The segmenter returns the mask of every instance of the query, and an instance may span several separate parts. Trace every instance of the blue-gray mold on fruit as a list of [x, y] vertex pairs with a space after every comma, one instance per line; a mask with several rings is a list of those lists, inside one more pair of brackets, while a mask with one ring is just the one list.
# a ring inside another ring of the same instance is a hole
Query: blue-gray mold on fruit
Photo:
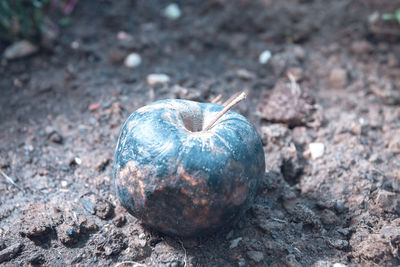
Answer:
[[132, 113], [123, 126], [116, 149], [114, 165], [114, 175], [117, 195], [122, 205], [133, 215], [147, 225], [164, 233], [183, 236], [191, 236], [201, 233], [214, 230], [230, 221], [242, 211], [253, 198], [265, 170], [264, 153], [260, 139], [254, 127], [246, 118], [230, 110], [208, 131], [202, 131], [204, 127], [224, 108], [220, 105], [182, 100], [162, 100], [143, 107]]

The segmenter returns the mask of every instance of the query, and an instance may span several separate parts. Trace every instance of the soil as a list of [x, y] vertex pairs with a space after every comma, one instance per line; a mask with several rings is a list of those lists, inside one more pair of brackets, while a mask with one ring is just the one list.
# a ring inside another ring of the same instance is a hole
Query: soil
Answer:
[[[30, 57], [8, 62], [3, 59], [0, 69], [0, 169], [19, 186], [13, 185], [0, 175], [0, 266], [38, 265], [123, 266], [321, 266], [365, 265], [395, 266], [400, 264], [400, 63], [399, 26], [390, 22], [374, 21], [372, 15], [395, 10], [394, 1], [341, 0], [333, 1], [312, 0], [258, 1], [236, 0], [178, 1], [183, 15], [177, 20], [169, 20], [162, 14], [166, 1], [122, 1], [79, 1], [68, 26], [62, 29], [56, 44]], [[263, 139], [267, 168], [261, 188], [255, 202], [241, 218], [214, 234], [192, 238], [170, 237], [146, 228], [119, 205], [113, 186], [113, 154], [122, 123], [134, 110], [155, 100], [169, 98], [182, 98], [209, 102], [221, 93], [224, 100], [244, 88], [250, 97], [234, 108], [253, 122]], [[123, 59], [133, 51], [142, 56], [142, 64], [134, 69], [124, 68]], [[149, 85], [145, 78], [152, 73], [168, 74], [171, 82]], [[273, 55], [267, 64], [259, 64], [258, 57], [266, 49]], [[312, 151], [322, 145], [323, 151]]]

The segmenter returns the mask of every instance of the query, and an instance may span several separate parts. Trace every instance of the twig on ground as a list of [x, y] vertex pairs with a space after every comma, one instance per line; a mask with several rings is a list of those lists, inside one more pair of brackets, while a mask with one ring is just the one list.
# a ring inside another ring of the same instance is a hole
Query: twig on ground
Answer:
[[0, 169], [0, 174], [12, 185], [16, 187], [20, 190], [25, 193], [24, 189], [19, 185], [14, 182], [4, 171]]
[[289, 81], [290, 79], [292, 93], [295, 94], [299, 95], [301, 93], [301, 89], [292, 73], [289, 72], [288, 75]]
[[187, 252], [183, 244], [183, 241], [181, 240], [179, 240], [180, 244], [181, 244], [182, 248], [184, 251], [184, 267], [188, 266], [187, 263]]
[[144, 264], [133, 261], [122, 261], [124, 262], [120, 262], [115, 265], [115, 267], [116, 267], [126, 264], [132, 264], [132, 267], [143, 267], [147, 266], [145, 265]]

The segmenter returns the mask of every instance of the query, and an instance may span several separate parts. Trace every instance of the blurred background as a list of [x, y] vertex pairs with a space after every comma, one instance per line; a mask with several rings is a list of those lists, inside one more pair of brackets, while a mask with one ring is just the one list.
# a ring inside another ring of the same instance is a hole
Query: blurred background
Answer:
[[[134, 261], [144, 265], [189, 266], [268, 266], [345, 266], [332, 264], [398, 265], [399, 261], [400, 167], [400, 2], [396, 0], [283, 0], [192, 0], [171, 2], [158, 0], [0, 0], [0, 171], [0, 263], [14, 261], [20, 264], [68, 264], [110, 265], [125, 261]], [[234, 108], [253, 122], [262, 138], [266, 159], [267, 171], [257, 203], [240, 223], [206, 240], [179, 241], [143, 229], [137, 221], [124, 213], [113, 193], [112, 166], [114, 149], [123, 122], [137, 108], [159, 99], [178, 98], [207, 102], [224, 101], [239, 91], [246, 91], [249, 97]], [[103, 214], [95, 212], [93, 207], [103, 207]], [[89, 192], [96, 198], [81, 198]]]

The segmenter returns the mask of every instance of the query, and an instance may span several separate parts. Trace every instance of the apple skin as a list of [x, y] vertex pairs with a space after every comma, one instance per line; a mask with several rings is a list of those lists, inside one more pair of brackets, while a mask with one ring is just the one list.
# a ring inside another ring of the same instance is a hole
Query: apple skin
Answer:
[[252, 124], [243, 116], [230, 110], [215, 123], [209, 131], [200, 131], [224, 108], [218, 104], [202, 103], [185, 100], [168, 99], [155, 102], [139, 109], [129, 116], [122, 128], [115, 153], [114, 172], [116, 191], [121, 204], [134, 216], [139, 219], [146, 225], [163, 233], [181, 236], [191, 236], [215, 230], [231, 221], [245, 210], [253, 199], [265, 171], [265, 160], [261, 140]]

